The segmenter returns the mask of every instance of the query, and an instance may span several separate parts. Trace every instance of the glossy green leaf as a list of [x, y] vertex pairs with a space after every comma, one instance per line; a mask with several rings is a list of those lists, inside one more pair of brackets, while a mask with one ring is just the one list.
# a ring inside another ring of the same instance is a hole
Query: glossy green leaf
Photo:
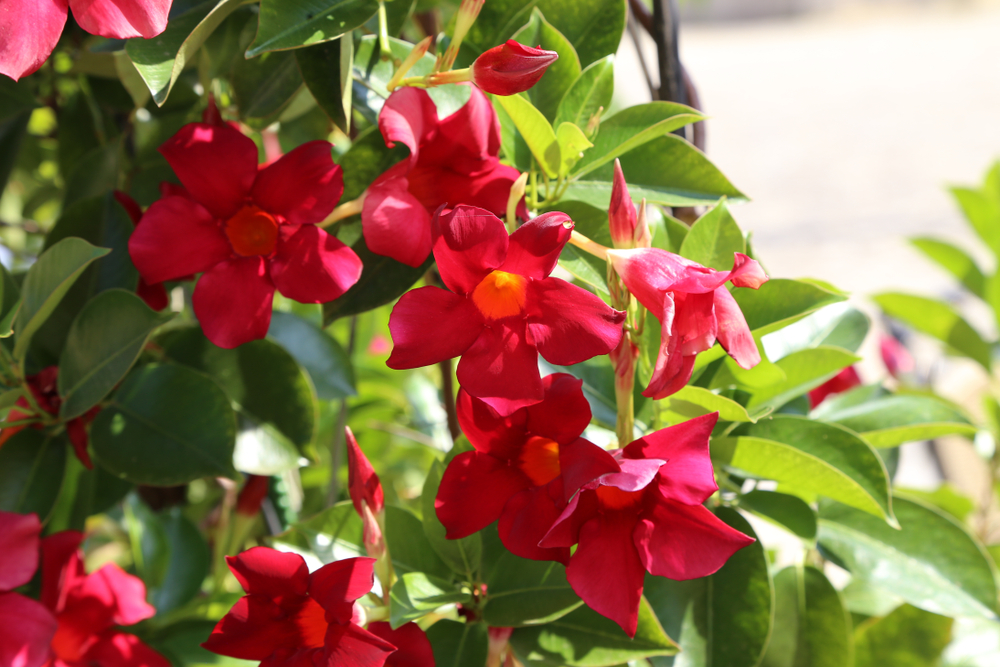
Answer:
[[72, 285], [92, 262], [109, 253], [108, 249], [95, 247], [81, 239], [72, 237], [63, 240], [46, 250], [28, 271], [21, 289], [22, 305], [15, 321], [15, 337], [14, 356], [18, 359], [23, 359], [33, 335], [55, 309]]
[[[353, 76], [363, 84], [355, 87], [355, 109], [364, 112], [367, 108], [371, 113], [370, 118], [374, 121], [385, 100], [390, 94], [386, 87], [395, 71], [392, 61], [405, 59], [414, 46], [406, 41], [390, 37], [389, 42], [394, 60], [382, 60], [377, 35], [367, 35], [358, 40], [353, 65]], [[428, 89], [428, 93], [437, 106], [439, 117], [446, 117], [466, 103], [472, 93], [469, 85], [447, 84]], [[435, 63], [435, 57], [427, 52], [409, 71], [407, 76], [424, 76], [433, 70]]]
[[614, 85], [614, 56], [610, 55], [592, 63], [584, 69], [566, 92], [559, 104], [554, 123], [557, 128], [564, 121], [572, 123], [581, 129], [586, 129], [592, 117], [606, 110], [610, 106]]
[[839, 347], [820, 346], [792, 353], [774, 363], [785, 374], [785, 379], [779, 383], [756, 389], [747, 407], [752, 410], [770, 407], [777, 408], [820, 385], [844, 368], [860, 360], [861, 358]]
[[746, 245], [742, 232], [730, 213], [724, 199], [703, 215], [693, 224], [685, 238], [679, 254], [700, 264], [721, 271], [732, 270], [734, 262], [734, 253], [745, 253]]
[[517, 628], [509, 640], [521, 659], [537, 665], [565, 665], [573, 667], [608, 667], [652, 656], [673, 655], [679, 648], [666, 634], [645, 597], [640, 600], [637, 632], [631, 640], [615, 622], [601, 615], [584, 605], [567, 615], [547, 624]]
[[539, 81], [527, 91], [528, 98], [537, 109], [550, 121], [554, 120], [561, 101], [581, 73], [581, 63], [573, 45], [555, 28], [547, 21], [537, 6], [532, 11], [529, 21], [513, 35], [512, 39], [524, 45], [556, 52], [560, 57], [547, 68]]
[[[322, 43], [308, 48], [298, 49], [294, 52], [303, 81], [320, 107], [335, 124], [345, 132], [350, 132], [353, 85], [351, 77], [354, 57], [354, 42], [352, 38], [342, 38], [332, 42]], [[339, 73], [339, 77], [330, 76], [334, 72]]]
[[740, 496], [740, 507], [755, 513], [773, 521], [783, 526], [799, 537], [810, 540], [814, 540], [817, 532], [817, 520], [815, 511], [799, 497], [788, 494], [770, 491], [756, 490]]
[[760, 667], [795, 667], [799, 665], [814, 667], [841, 667], [852, 664], [852, 632], [851, 621], [837, 591], [821, 571], [811, 566], [799, 567], [793, 566], [784, 569], [774, 577], [775, 599], [775, 615], [774, 630]]
[[226, 395], [212, 379], [187, 367], [172, 365], [146, 365], [129, 374], [106, 408], [100, 412], [91, 427], [91, 438], [94, 451], [103, 466], [116, 475], [138, 484], [169, 486], [184, 484], [200, 477], [211, 476], [235, 477], [232, 461], [236, 432], [235, 416]]
[[169, 549], [169, 558], [162, 582], [159, 586], [151, 589], [148, 596], [150, 604], [156, 607], [158, 614], [163, 614], [179, 607], [193, 598], [200, 592], [202, 583], [209, 572], [211, 553], [208, 545], [196, 525], [183, 515], [178, 507], [173, 507], [159, 517]]
[[143, 580], [148, 590], [160, 587], [163, 583], [170, 560], [170, 547], [165, 529], [158, 515], [143, 501], [135, 494], [130, 494], [123, 504], [124, 524], [130, 543], [136, 574]]
[[803, 280], [771, 279], [756, 290], [745, 288], [734, 289], [732, 293], [747, 321], [749, 328], [756, 333], [763, 335], [781, 328], [804, 316], [808, 315], [826, 306], [847, 300], [845, 295], [815, 282]]
[[973, 258], [965, 251], [950, 243], [927, 237], [917, 237], [909, 240], [914, 246], [960, 281], [969, 291], [978, 296], [985, 297], [985, 276]]
[[967, 220], [978, 235], [996, 255], [1000, 257], [1000, 197], [986, 189], [974, 189], [957, 187], [950, 190], [952, 194], [961, 208]]
[[719, 412], [719, 420], [724, 421], [747, 422], [755, 422], [756, 418], [751, 416], [744, 407], [737, 402], [702, 387], [688, 385], [670, 396], [660, 401], [662, 417], [671, 423], [676, 423], [713, 412]]
[[138, 358], [150, 334], [157, 328], [171, 319], [171, 315], [162, 315], [153, 311], [138, 297], [127, 291], [116, 289], [102, 292], [88, 302], [71, 326], [64, 351], [59, 363], [58, 387], [62, 402], [59, 412], [61, 420], [68, 420], [81, 415], [99, 402], [121, 381]]
[[162, 107], [178, 78], [205, 40], [225, 18], [241, 5], [241, 0], [208, 0], [204, 2], [174, 3], [169, 22], [163, 33], [151, 39], [134, 38], [127, 41], [125, 50], [148, 87], [156, 104]]
[[434, 506], [435, 501], [445, 466], [439, 461], [435, 461], [428, 472], [421, 497], [424, 531], [431, 545], [445, 563], [454, 571], [471, 581], [480, 568], [482, 556], [482, 540], [480, 534], [476, 533], [457, 540], [450, 540], [445, 537], [446, 530], [437, 517]]
[[24, 514], [36, 513], [43, 522], [47, 520], [54, 507], [62, 486], [70, 444], [64, 436], [53, 437], [33, 428], [24, 428], [11, 437], [0, 449], [0, 510]]
[[390, 597], [390, 614], [391, 624], [394, 629], [405, 623], [418, 619], [445, 605], [469, 600], [470, 595], [460, 590], [448, 580], [430, 576], [422, 572], [410, 572], [401, 575], [392, 587]]
[[354, 371], [349, 357], [341, 345], [331, 336], [307, 320], [292, 313], [276, 311], [272, 315], [268, 336], [277, 342], [294, 357], [301, 367], [305, 369], [315, 387], [318, 398], [325, 400], [336, 399], [356, 395]]
[[293, 101], [303, 84], [303, 79], [294, 53], [269, 53], [261, 57], [250, 60], [238, 60], [232, 71], [232, 85], [235, 98], [240, 111], [240, 118], [256, 129], [261, 129], [271, 124]]
[[396, 574], [404, 574], [410, 572], [422, 572], [435, 577], [446, 579], [452, 576], [450, 568], [443, 562], [426, 537], [421, 520], [405, 509], [393, 506], [385, 506], [385, 538]]
[[936, 508], [955, 518], [960, 523], [965, 522], [976, 508], [976, 504], [970, 498], [948, 482], [944, 482], [936, 489], [932, 491], [912, 489], [896, 486], [895, 493], [905, 498], [914, 498], [918, 501]]
[[996, 570], [982, 545], [957, 522], [935, 510], [910, 500], [895, 498], [893, 507], [901, 529], [896, 530], [873, 516], [836, 503], [821, 504], [819, 516], [819, 543], [824, 552], [855, 576], [886, 590], [923, 609], [945, 615], [968, 615], [996, 618], [997, 606]]
[[436, 622], [426, 631], [427, 637], [431, 644], [433, 651], [435, 667], [463, 667], [485, 665], [488, 652], [488, 634], [487, 625], [480, 623], [462, 623], [446, 619]]
[[855, 634], [855, 667], [886, 667], [890, 666], [921, 667], [939, 667], [941, 655], [952, 639], [953, 619], [939, 615], [908, 605], [903, 605], [884, 618], [878, 619], [873, 618], [859, 626]]
[[560, 149], [561, 160], [560, 175], [565, 177], [575, 164], [592, 145], [581, 129], [572, 123], [564, 122], [557, 127], [556, 136]]
[[484, 578], [487, 585], [487, 602], [483, 612], [483, 619], [489, 625], [495, 627], [516, 627], [541, 624], [560, 618], [578, 607], [583, 603], [567, 582], [565, 568], [561, 563], [527, 560], [503, 550], [496, 562]]
[[[600, 296], [610, 301], [610, 293], [607, 286], [606, 277], [606, 267], [601, 267], [602, 262], [589, 253], [567, 243], [560, 255], [559, 264], [578, 281], [591, 286]], [[600, 268], [605, 268], [605, 272], [601, 272]]]
[[[767, 557], [759, 540], [735, 553], [720, 570], [708, 577], [680, 582], [647, 574], [645, 588], [646, 596], [668, 633], [678, 639], [681, 651], [675, 658], [651, 660], [658, 667], [671, 664], [675, 667], [753, 667], [758, 664], [771, 632], [773, 592]], [[721, 506], [714, 511], [728, 525], [752, 537], [757, 537], [750, 525], [736, 510]]]
[[[16, 164], [22, 143], [26, 134], [32, 111], [26, 110], [12, 117], [0, 120], [0, 189], [5, 188], [9, 178]], [[4, 101], [0, 96], [0, 106]], [[6, 82], [11, 80], [3, 77]]]
[[247, 474], [268, 476], [277, 475], [283, 472], [299, 468], [302, 457], [296, 445], [270, 423], [258, 423], [241, 413], [238, 417], [238, 432], [233, 457], [233, 464], [236, 469]]
[[24, 80], [17, 82], [8, 77], [3, 77], [0, 81], [0, 122], [6, 121], [11, 118], [30, 112], [39, 106], [32, 91], [29, 82]]
[[323, 564], [346, 558], [367, 556], [363, 543], [363, 524], [351, 501], [347, 500], [336, 504], [303, 521], [293, 524], [288, 530], [274, 538], [276, 542], [291, 547], [300, 554], [313, 555]]
[[[567, 243], [560, 257], [560, 265], [572, 274], [579, 281], [592, 286], [605, 300], [610, 300], [606, 280], [608, 263]], [[579, 202], [562, 202], [553, 210], [558, 210], [570, 216], [575, 225], [575, 230], [602, 245], [611, 246], [611, 242], [607, 211]]]
[[525, 98], [519, 95], [495, 96], [494, 103], [500, 106], [508, 115], [527, 144], [537, 162], [550, 178], [557, 178], [562, 162], [560, 149], [555, 132], [546, 117]]
[[840, 303], [825, 307], [801, 319], [778, 330], [760, 337], [769, 359], [779, 360], [794, 352], [818, 346], [830, 346], [837, 347], [856, 353], [866, 337], [870, 327], [870, 320], [864, 313], [844, 303]]
[[815, 419], [841, 424], [859, 433], [874, 447], [890, 447], [917, 440], [931, 439], [942, 435], [953, 434], [973, 436], [977, 429], [961, 411], [944, 401], [928, 396], [909, 394], [881, 396], [856, 405], [844, 405], [840, 403], [821, 404], [810, 416]]
[[120, 148], [117, 142], [110, 142], [86, 153], [75, 163], [67, 176], [63, 202], [63, 206], [67, 208], [78, 202], [105, 194], [116, 187], [118, 180]]
[[883, 293], [873, 297], [876, 303], [889, 315], [920, 331], [945, 343], [954, 351], [976, 361], [989, 371], [991, 358], [990, 345], [952, 307], [940, 301], [924, 297], [900, 293]]
[[257, 33], [253, 42], [246, 51], [246, 58], [254, 58], [265, 52], [292, 49], [335, 39], [363, 25], [378, 11], [377, 0], [262, 0]]

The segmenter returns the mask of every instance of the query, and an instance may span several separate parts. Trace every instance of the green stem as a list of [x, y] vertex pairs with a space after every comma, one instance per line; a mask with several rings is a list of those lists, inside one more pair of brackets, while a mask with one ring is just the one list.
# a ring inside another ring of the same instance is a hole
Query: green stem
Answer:
[[389, 41], [387, 15], [385, 4], [385, 0], [379, 0], [378, 14], [379, 26], [379, 33], [380, 55], [383, 60], [392, 60], [392, 55], [391, 46]]

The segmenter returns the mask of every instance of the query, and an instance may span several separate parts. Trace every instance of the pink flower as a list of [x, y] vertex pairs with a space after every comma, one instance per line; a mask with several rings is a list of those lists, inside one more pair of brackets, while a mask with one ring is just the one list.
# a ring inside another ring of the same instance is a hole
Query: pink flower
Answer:
[[162, 33], [166, 26], [172, 0], [0, 0], [0, 73], [17, 80], [38, 70], [56, 46], [67, 20], [70, 7], [75, 20], [88, 33], [121, 40], [136, 37], [151, 38]]
[[733, 269], [729, 271], [716, 271], [672, 253], [654, 247], [606, 251], [614, 268], [632, 295], [661, 322], [661, 345], [649, 385], [643, 392], [644, 396], [660, 399], [673, 394], [684, 386], [690, 378], [696, 355], [712, 347], [717, 340], [742, 368], [750, 369], [760, 362], [760, 356], [746, 321], [735, 300], [725, 286], [727, 281], [738, 287], [758, 288], [768, 279], [757, 262], [741, 253], [735, 253]]
[[853, 366], [845, 368], [832, 378], [809, 392], [808, 397], [811, 408], [815, 408], [826, 399], [830, 395], [844, 392], [849, 390], [862, 384], [861, 380], [856, 370]]
[[10, 591], [30, 582], [38, 567], [41, 525], [36, 514], [24, 515], [0, 511], [0, 629], [0, 665], [11, 667], [40, 667], [49, 659], [50, 643], [58, 627], [56, 619], [46, 607], [37, 601]]
[[505, 44], [494, 47], [481, 54], [471, 66], [471, 80], [478, 86], [489, 93], [505, 96], [516, 94], [527, 90], [534, 86], [544, 74], [549, 66], [559, 58], [558, 53], [542, 49], [523, 45], [513, 40], [508, 40]]
[[303, 303], [323, 303], [337, 298], [359, 279], [362, 263], [351, 249], [315, 225], [332, 211], [343, 191], [341, 168], [332, 162], [330, 143], [315, 140], [298, 147], [269, 166], [257, 170], [257, 148], [253, 141], [228, 124], [190, 123], [160, 148], [185, 188], [186, 194], [167, 195], [149, 207], [130, 239], [128, 248], [141, 277], [150, 285], [204, 271], [193, 293], [193, 308], [208, 338], [219, 347], [231, 348], [265, 336], [269, 326], [274, 290]]
[[[443, 120], [439, 119], [436, 106], [425, 90], [405, 86], [393, 92], [384, 105], [379, 117], [379, 126], [388, 146], [402, 143], [410, 149], [410, 157], [397, 164], [376, 179], [368, 189], [363, 206], [362, 219], [365, 241], [372, 251], [414, 267], [422, 265], [432, 249], [432, 215], [442, 206], [453, 208], [461, 203], [476, 206], [500, 216], [504, 215], [511, 187], [519, 175], [518, 170], [499, 163], [500, 128], [496, 113], [484, 94], [472, 87], [469, 101], [458, 111]], [[527, 211], [521, 204], [522, 217], [527, 217]]]
[[395, 347], [386, 365], [395, 369], [417, 368], [462, 355], [456, 374], [465, 391], [487, 403], [502, 416], [543, 400], [544, 392], [537, 361], [539, 352], [553, 364], [570, 365], [612, 351], [621, 339], [625, 313], [613, 310], [592, 293], [550, 275], [574, 225], [565, 214], [553, 212], [532, 219], [509, 236], [502, 222], [490, 212], [469, 206], [460, 206], [439, 218], [440, 234], [434, 245], [434, 254], [442, 280], [451, 291], [426, 286], [404, 294], [391, 313], [389, 325]]
[[717, 490], [709, 450], [709, 436], [719, 416], [715, 412], [656, 432], [613, 452], [622, 472], [607, 474], [584, 486], [568, 505], [539, 545], [543, 547], [568, 547], [579, 543], [567, 566], [567, 580], [589, 607], [617, 622], [630, 637], [635, 634], [645, 572], [678, 580], [704, 577], [717, 571], [734, 553], [754, 540], [728, 526], [701, 504]]

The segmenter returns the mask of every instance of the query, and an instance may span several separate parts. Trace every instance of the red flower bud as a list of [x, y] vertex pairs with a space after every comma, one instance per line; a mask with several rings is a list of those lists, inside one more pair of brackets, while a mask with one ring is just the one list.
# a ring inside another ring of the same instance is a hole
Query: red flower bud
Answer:
[[363, 538], [366, 550], [370, 555], [377, 558], [384, 554], [385, 546], [378, 517], [384, 510], [384, 498], [380, 481], [371, 464], [359, 447], [350, 427], [345, 427], [348, 458], [349, 492], [356, 511], [362, 519], [364, 527]]
[[472, 81], [485, 91], [497, 95], [507, 96], [526, 91], [536, 84], [551, 64], [559, 57], [557, 52], [525, 46], [513, 40], [509, 40], [504, 44], [490, 49], [479, 56], [472, 66]]
[[611, 238], [615, 249], [630, 249], [636, 247], [635, 238], [638, 221], [636, 209], [631, 199], [619, 159], [615, 159], [612, 194], [608, 212]]
[[244, 516], [253, 517], [259, 512], [261, 505], [269, 490], [269, 478], [265, 476], [251, 474], [247, 476], [247, 479], [237, 498], [236, 511]]

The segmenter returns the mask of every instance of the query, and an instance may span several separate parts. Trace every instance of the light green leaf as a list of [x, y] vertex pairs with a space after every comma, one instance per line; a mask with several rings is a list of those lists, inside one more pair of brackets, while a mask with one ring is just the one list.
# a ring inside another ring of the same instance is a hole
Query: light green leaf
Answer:
[[335, 39], [363, 25], [378, 11], [378, 2], [374, 0], [261, 0], [257, 35], [246, 51], [246, 58], [250, 59], [266, 52], [293, 49]]
[[801, 319], [778, 330], [761, 337], [761, 341], [769, 359], [779, 360], [794, 352], [818, 346], [830, 346], [837, 347], [856, 353], [867, 335], [870, 325], [870, 319], [864, 313], [846, 304], [841, 303], [825, 307]]
[[699, 416], [713, 412], [719, 412], [719, 418], [723, 421], [748, 422], [755, 422], [756, 418], [751, 416], [744, 407], [737, 402], [701, 387], [689, 385], [661, 401], [661, 416], [671, 423], [678, 423]]
[[815, 511], [802, 499], [793, 495], [770, 491], [754, 490], [740, 496], [740, 507], [755, 513], [783, 526], [799, 537], [809, 540], [815, 540], [817, 529], [817, 520]]
[[421, 572], [410, 572], [402, 575], [392, 587], [390, 595], [391, 625], [395, 629], [407, 622], [416, 620], [447, 604], [452, 604], [469, 600], [470, 595], [459, 590], [450, 581], [431, 576]]
[[908, 394], [880, 396], [856, 405], [846, 405], [842, 402], [825, 401], [811, 414], [811, 418], [840, 424], [857, 432], [875, 447], [890, 447], [917, 440], [931, 439], [946, 434], [974, 435], [977, 429], [960, 410], [944, 401], [928, 396]]
[[941, 664], [939, 658], [952, 639], [953, 619], [925, 611], [909, 605], [903, 605], [884, 618], [879, 619], [873, 618], [859, 626], [855, 634], [855, 667], [937, 667]]
[[967, 188], [956, 187], [951, 189], [952, 194], [961, 208], [967, 220], [978, 235], [995, 254], [1000, 258], [1000, 196], [986, 188], [979, 190]]
[[746, 247], [743, 233], [729, 212], [724, 197], [718, 204], [699, 218], [690, 229], [685, 238], [679, 254], [700, 264], [721, 271], [732, 270], [734, 262], [734, 253], [745, 253]]
[[586, 150], [593, 145], [586, 137], [581, 129], [572, 123], [564, 122], [557, 127], [556, 135], [560, 148], [561, 159], [560, 176], [566, 176]]
[[446, 530], [437, 517], [434, 504], [445, 466], [439, 461], [435, 461], [428, 472], [421, 498], [422, 503], [424, 531], [431, 545], [445, 563], [454, 571], [471, 581], [479, 570], [482, 556], [482, 540], [480, 534], [476, 533], [457, 540], [450, 540], [445, 537]]
[[570, 122], [582, 129], [586, 129], [591, 118], [609, 107], [614, 87], [614, 56], [610, 55], [591, 64], [584, 69], [566, 92], [559, 104], [554, 124], [558, 127], [562, 122]]
[[547, 21], [537, 6], [532, 11], [530, 20], [512, 37], [515, 41], [530, 47], [537, 47], [558, 53], [558, 59], [549, 66], [539, 81], [527, 91], [528, 97], [534, 106], [550, 121], [555, 118], [560, 102], [581, 73], [581, 66], [579, 58], [572, 44], [555, 28]]
[[751, 410], [769, 407], [777, 408], [820, 385], [844, 368], [860, 360], [856, 355], [837, 347], [820, 346], [792, 353], [774, 364], [784, 372], [785, 380], [779, 383], [755, 390], [747, 408]]
[[550, 178], [557, 178], [562, 162], [560, 148], [554, 130], [545, 116], [525, 98], [519, 95], [494, 96], [494, 103], [500, 105], [510, 118], [524, 139], [536, 160]]
[[233, 456], [233, 464], [236, 469], [247, 474], [270, 476], [298, 468], [302, 457], [295, 445], [280, 431], [269, 423], [258, 424], [244, 414], [239, 414], [239, 428]]
[[312, 554], [323, 564], [347, 558], [368, 556], [363, 545], [363, 523], [350, 500], [346, 500], [324, 510], [306, 520], [295, 523], [287, 530], [274, 538], [275, 542], [292, 548], [300, 554]]
[[976, 361], [989, 371], [991, 363], [990, 345], [965, 320], [948, 305], [942, 302], [924, 297], [900, 293], [882, 293], [872, 298], [886, 313], [912, 327], [945, 343], [954, 351]]
[[985, 298], [985, 276], [973, 258], [962, 249], [950, 243], [927, 237], [910, 238], [910, 243], [954, 276], [971, 292], [980, 298]]
[[771, 279], [756, 290], [745, 288], [734, 289], [732, 293], [747, 321], [749, 328], [758, 335], [764, 335], [782, 328], [799, 319], [831, 304], [845, 301], [847, 296], [814, 281], [805, 280]]
[[393, 506], [385, 506], [385, 528], [384, 533], [388, 549], [392, 559], [393, 566], [397, 574], [404, 574], [408, 572], [422, 572], [440, 578], [446, 579], [452, 576], [450, 568], [443, 562], [426, 537], [421, 521], [407, 510]]

